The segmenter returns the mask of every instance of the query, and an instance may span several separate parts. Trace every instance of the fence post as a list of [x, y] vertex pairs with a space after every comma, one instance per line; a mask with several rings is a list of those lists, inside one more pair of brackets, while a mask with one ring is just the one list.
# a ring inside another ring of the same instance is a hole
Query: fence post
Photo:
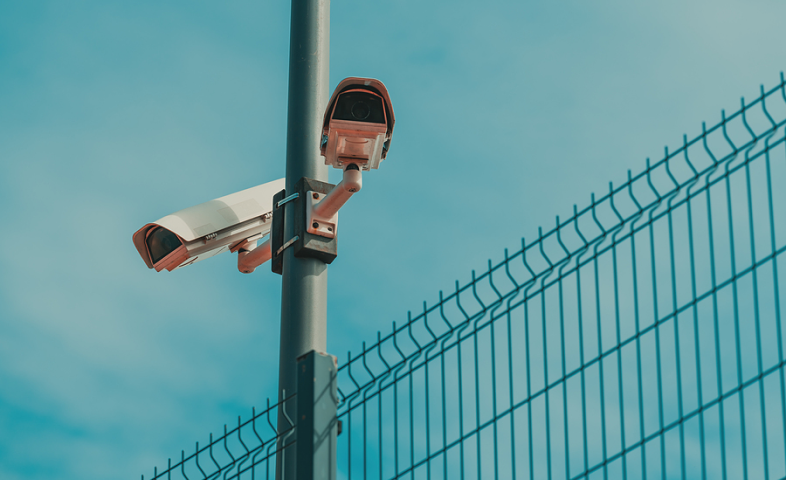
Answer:
[[297, 460], [296, 480], [336, 480], [337, 396], [337, 379], [336, 357], [312, 351], [298, 358], [297, 369], [297, 432], [296, 455]]

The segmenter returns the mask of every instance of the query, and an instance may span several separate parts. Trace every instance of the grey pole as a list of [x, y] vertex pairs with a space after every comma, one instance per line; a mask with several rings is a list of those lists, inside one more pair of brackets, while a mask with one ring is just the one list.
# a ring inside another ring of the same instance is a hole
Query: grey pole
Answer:
[[[292, 0], [291, 18], [286, 163], [286, 190], [289, 195], [299, 179], [305, 177], [328, 182], [328, 169], [319, 153], [323, 115], [329, 96], [329, 0]], [[296, 366], [298, 357], [313, 350], [326, 352], [327, 265], [316, 259], [294, 257], [292, 248], [284, 251], [283, 261], [279, 373], [279, 401], [283, 400], [282, 391], [288, 396], [295, 392], [297, 384]], [[295, 471], [295, 445], [278, 452], [276, 466], [276, 480], [293, 480]], [[285, 242], [294, 236], [294, 208], [285, 208]], [[279, 432], [289, 429], [289, 422], [279, 408], [278, 423]], [[287, 402], [286, 410], [290, 419], [296, 422], [296, 401]]]

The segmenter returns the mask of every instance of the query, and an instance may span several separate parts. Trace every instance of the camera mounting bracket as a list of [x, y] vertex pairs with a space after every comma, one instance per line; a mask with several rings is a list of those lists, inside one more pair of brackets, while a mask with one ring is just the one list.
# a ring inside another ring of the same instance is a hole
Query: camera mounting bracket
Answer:
[[[313, 196], [316, 192], [322, 199], [328, 197], [328, 193], [335, 189], [335, 185], [304, 177], [295, 184], [294, 191], [287, 197], [287, 192], [283, 190], [274, 196], [273, 209], [273, 219], [271, 233], [271, 270], [275, 273], [283, 274], [283, 261], [287, 248], [281, 248], [291, 246], [294, 256], [300, 258], [316, 258], [329, 265], [337, 257], [337, 248], [336, 222], [332, 222], [333, 236], [329, 237], [313, 233], [314, 228], [308, 229], [314, 222], [309, 222], [308, 207], [312, 206]], [[284, 244], [285, 218], [285, 209], [294, 209], [294, 221], [291, 241]]]
[[332, 216], [328, 216], [332, 212], [327, 212], [328, 215], [320, 214], [316, 207], [327, 195], [312, 191], [306, 192], [306, 214], [308, 221], [306, 222], [307, 232], [328, 238], [335, 238], [337, 232], [338, 216], [338, 212], [333, 213]]

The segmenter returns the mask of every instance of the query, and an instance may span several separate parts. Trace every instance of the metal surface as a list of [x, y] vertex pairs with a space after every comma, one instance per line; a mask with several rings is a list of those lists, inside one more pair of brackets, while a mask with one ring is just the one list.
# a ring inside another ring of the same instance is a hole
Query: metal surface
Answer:
[[[317, 192], [315, 197], [312, 195], [310, 204], [307, 204], [307, 216], [309, 219], [309, 223], [316, 220], [320, 220], [331, 223], [335, 226], [337, 222], [337, 215], [339, 211], [348, 200], [356, 193], [362, 189], [362, 175], [359, 169], [355, 166], [350, 165], [344, 170], [342, 181], [325, 196], [321, 198]], [[322, 235], [331, 237], [335, 235], [334, 230], [330, 230], [329, 234], [322, 233]]]
[[[344, 431], [338, 438], [338, 474], [341, 478], [508, 479], [661, 479], [786, 479], [786, 330], [783, 326], [786, 296], [786, 80], [781, 82], [721, 121], [665, 155], [629, 179], [575, 212], [512, 254], [505, 252], [504, 259], [455, 289], [387, 333], [354, 355], [348, 353], [338, 372], [339, 417]], [[204, 474], [190, 479], [220, 478]]]
[[[333, 356], [312, 351], [298, 359], [298, 411], [297, 426], [301, 435], [296, 447], [298, 463], [296, 475], [297, 480], [336, 480], [336, 448], [337, 420], [336, 411], [338, 400], [336, 392], [336, 360]], [[305, 461], [301, 459], [313, 459], [313, 461]]]
[[[239, 480], [249, 478], [271, 478], [275, 471], [274, 459], [282, 447], [296, 447], [294, 432], [296, 428], [290, 413], [281, 409], [283, 404], [270, 405], [268, 398], [267, 407], [258, 413], [253, 408], [251, 418], [244, 421], [238, 417], [236, 426], [229, 428], [225, 424], [223, 434], [215, 438], [210, 434], [207, 444], [196, 443], [193, 453], [186, 455], [185, 450], [181, 451], [180, 460], [173, 463], [170, 457], [166, 467], [159, 472], [155, 467], [151, 480], [176, 478], [188, 480], [201, 480], [221, 478], [225, 480]], [[286, 420], [286, 427], [282, 430], [277, 430], [275, 424], [279, 411]], [[295, 394], [287, 394], [286, 399], [288, 403], [294, 403], [297, 399]]]
[[[328, 238], [335, 238], [337, 232], [338, 216], [338, 211], [334, 212], [329, 216], [315, 214], [315, 205], [322, 202], [329, 194], [321, 194], [317, 192], [308, 191], [306, 198], [306, 231], [311, 234], [322, 236]], [[337, 190], [340, 186], [336, 186], [331, 192]]]
[[299, 240], [299, 236], [295, 236], [280, 247], [276, 253], [279, 255], [285, 250]]
[[294, 200], [298, 198], [300, 193], [296, 192], [292, 194], [281, 200], [275, 203], [276, 207], [276, 208], [280, 208], [281, 206]]
[[271, 243], [269, 238], [261, 244], [249, 251], [238, 251], [238, 270], [242, 273], [251, 273], [258, 267], [272, 258]]
[[286, 190], [282, 190], [273, 196], [273, 209], [270, 235], [272, 259], [271, 260], [271, 271], [280, 275], [283, 273], [283, 257], [279, 253], [284, 242], [284, 213], [285, 205], [279, 206], [279, 201], [283, 200], [286, 195]]
[[[293, 0], [291, 14], [287, 131], [286, 192], [296, 192], [295, 183], [305, 177], [327, 182], [329, 172], [320, 157], [322, 119], [329, 95], [329, 0]], [[283, 398], [281, 392], [296, 390], [296, 359], [311, 350], [326, 351], [327, 265], [315, 258], [296, 258], [292, 247], [283, 252], [282, 294], [279, 369], [279, 399]], [[288, 447], [278, 454], [276, 479], [291, 480], [295, 469], [294, 447]], [[293, 238], [296, 209], [285, 206], [284, 238]], [[279, 430], [288, 422], [281, 412], [278, 420]], [[297, 405], [291, 404], [286, 407], [295, 411]], [[286, 476], [282, 477], [282, 465]]]
[[331, 238], [309, 232], [309, 225], [308, 206], [313, 200], [312, 193], [326, 194], [335, 189], [335, 185], [303, 177], [296, 185], [296, 189], [301, 193], [300, 198], [294, 202], [292, 207], [295, 212], [294, 232], [301, 239], [293, 245], [294, 256], [298, 258], [314, 258], [329, 265], [337, 258], [338, 239], [335, 235]]

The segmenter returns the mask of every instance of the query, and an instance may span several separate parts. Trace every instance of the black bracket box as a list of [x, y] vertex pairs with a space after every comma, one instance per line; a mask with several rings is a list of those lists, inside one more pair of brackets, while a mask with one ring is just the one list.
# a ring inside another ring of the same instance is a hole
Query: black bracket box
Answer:
[[274, 273], [282, 274], [283, 268], [283, 251], [279, 252], [285, 241], [290, 241], [284, 238], [284, 209], [289, 208], [294, 208], [294, 237], [298, 238], [290, 248], [293, 248], [294, 256], [300, 258], [315, 258], [329, 265], [337, 256], [337, 248], [338, 226], [334, 238], [329, 238], [307, 232], [307, 201], [311, 201], [307, 196], [308, 192], [316, 192], [322, 194], [328, 194], [336, 185], [304, 177], [297, 182], [293, 193], [299, 194], [296, 199], [278, 207], [278, 202], [286, 197], [286, 192], [282, 191], [275, 195], [273, 201], [273, 219], [271, 229], [271, 268]]

